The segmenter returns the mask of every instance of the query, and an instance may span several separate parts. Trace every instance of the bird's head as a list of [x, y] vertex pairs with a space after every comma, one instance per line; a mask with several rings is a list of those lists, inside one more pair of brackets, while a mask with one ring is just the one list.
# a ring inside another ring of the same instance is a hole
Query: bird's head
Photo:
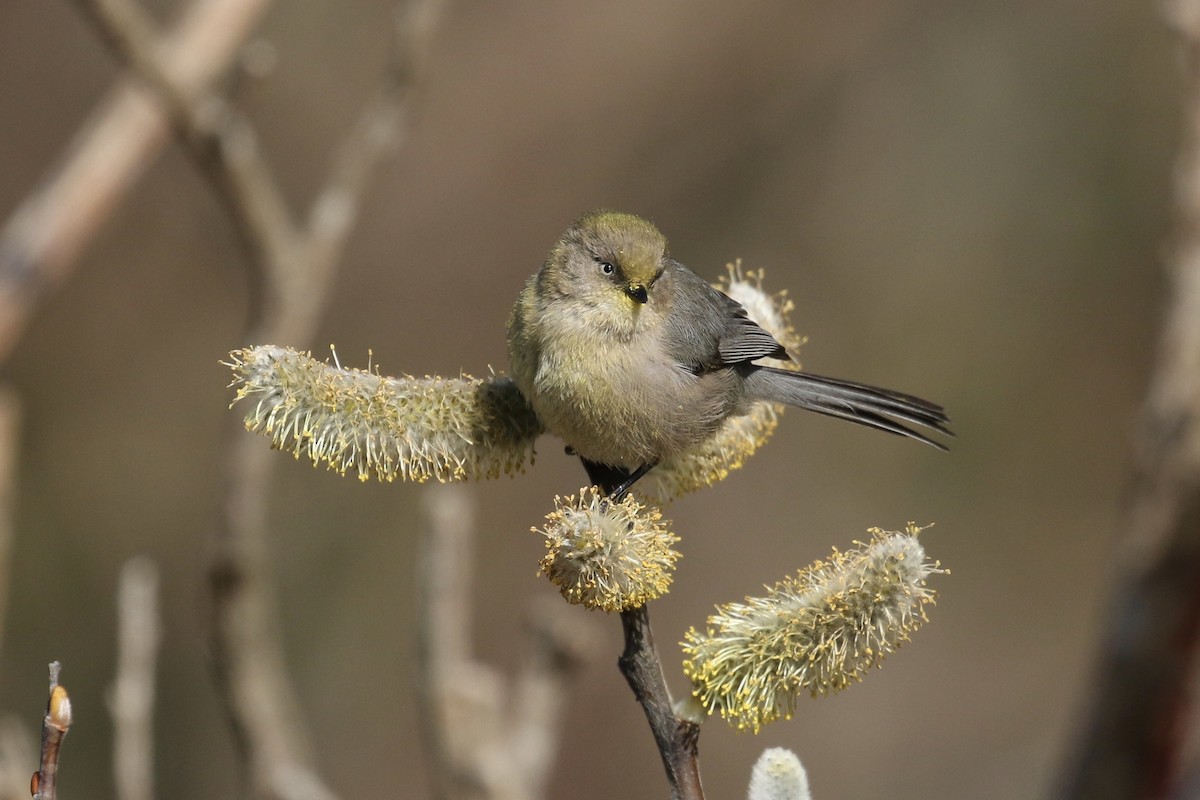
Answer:
[[653, 224], [632, 214], [609, 211], [595, 211], [583, 216], [567, 229], [552, 250], [540, 277], [544, 294], [578, 301], [611, 314], [634, 314], [653, 300], [655, 284], [663, 273], [667, 252], [666, 239]]

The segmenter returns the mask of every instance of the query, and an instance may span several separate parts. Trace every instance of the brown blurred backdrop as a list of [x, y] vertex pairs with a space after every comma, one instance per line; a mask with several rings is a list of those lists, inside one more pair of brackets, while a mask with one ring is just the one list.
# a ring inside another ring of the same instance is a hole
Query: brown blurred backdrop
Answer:
[[[1174, 41], [1153, 3], [1024, 0], [695, 3], [691, 1], [453, 3], [435, 38], [431, 76], [407, 143], [371, 192], [314, 348], [336, 343], [343, 363], [365, 364], [368, 347], [385, 373], [480, 373], [505, 366], [503, 327], [510, 303], [562, 228], [581, 211], [607, 205], [655, 219], [680, 260], [714, 279], [735, 256], [768, 271], [768, 288], [789, 288], [809, 369], [913, 392], [946, 404], [959, 435], [950, 454], [792, 411], [769, 447], [724, 484], [670, 506], [685, 557], [671, 595], [654, 605], [655, 625], [674, 686], [682, 690], [676, 641], [718, 602], [738, 599], [875, 526], [935, 522], [925, 546], [951, 569], [929, 626], [866, 682], [837, 697], [802, 703], [798, 716], [751, 737], [712, 720], [702, 732], [702, 770], [711, 798], [742, 797], [751, 762], [765, 746], [789, 746], [805, 760], [817, 798], [1031, 798], [1047, 792], [1076, 722], [1103, 613], [1133, 421], [1156, 340], [1181, 85]], [[62, 659], [78, 719], [64, 748], [63, 796], [111, 798], [110, 729], [104, 697], [114, 669], [114, 584], [121, 563], [147, 552], [164, 570], [165, 636], [156, 722], [159, 795], [178, 799], [230, 796], [238, 775], [206, 664], [203, 623], [205, 558], [221, 495], [220, 437], [230, 396], [220, 360], [240, 339], [246, 304], [245, 256], [209, 187], [174, 145], [160, 158], [85, 254], [76, 276], [45, 305], [3, 374], [25, 403], [14, 576], [0, 662], [0, 712], [40, 719], [47, 660]], [[430, 793], [411, 689], [413, 560], [419, 496], [437, 487], [362, 485], [281, 457], [273, 545], [288, 655], [325, 776], [344, 796], [423, 797]], [[321, 183], [330, 150], [368, 95], [386, 57], [390, 4], [381, 0], [296, 0], [278, 4], [259, 31], [278, 51], [276, 72], [239, 91], [297, 208]], [[0, 219], [35, 187], [117, 74], [114, 59], [65, 1], [4, 0], [0, 5]], [[477, 487], [483, 517], [475, 593], [480, 652], [507, 669], [518, 663], [527, 599], [553, 591], [535, 572], [542, 544], [527, 529], [585, 477], [548, 438], [529, 474]], [[553, 797], [665, 797], [661, 767], [643, 718], [615, 667], [621, 629], [616, 618], [598, 619], [606, 639], [572, 703]], [[168, 22], [181, 4], [158, 0], [153, 11]]]

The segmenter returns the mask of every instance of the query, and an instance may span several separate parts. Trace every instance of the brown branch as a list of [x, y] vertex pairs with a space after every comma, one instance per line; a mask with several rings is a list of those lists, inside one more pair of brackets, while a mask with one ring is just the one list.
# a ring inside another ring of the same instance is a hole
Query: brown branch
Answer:
[[266, 271], [255, 283], [267, 288], [261, 326], [276, 331], [276, 340], [294, 342], [315, 327], [331, 279], [377, 164], [394, 146], [404, 129], [404, 116], [415, 90], [415, 78], [424, 72], [434, 24], [440, 13], [441, 0], [416, 1], [397, 13], [394, 60], [376, 92], [344, 140], [325, 185], [311, 205], [303, 227], [294, 223], [277, 180], [262, 153], [253, 125], [221, 96], [210, 92], [188, 92], [175, 83], [160, 56], [152, 21], [133, 0], [75, 0], [124, 60], [147, 80], [166, 104], [179, 133], [198, 165], [219, 191], [254, 258], [252, 264]]
[[[163, 146], [170, 130], [164, 108], [139, 79], [129, 78], [120, 81], [76, 136], [59, 163], [0, 229], [0, 362], [8, 358], [40, 299], [69, 276], [82, 250]], [[159, 48], [167, 72], [177, 86], [190, 95], [211, 83], [224, 71], [251, 30], [270, 5], [271, 0], [195, 0]]]
[[[645, 605], [635, 609], [621, 612], [625, 646], [618, 664], [647, 718], [667, 774], [673, 800], [703, 800], [704, 795], [699, 772], [698, 753], [699, 725], [676, 715], [671, 695], [654, 642], [647, 609]], [[629, 475], [623, 469], [582, 461], [590, 480], [607, 495], [612, 495]]]
[[543, 796], [556, 753], [567, 692], [586, 654], [593, 648], [593, 630], [563, 616], [568, 610], [559, 603], [536, 609], [533, 618], [533, 649], [511, 693], [499, 672], [472, 658], [470, 640], [470, 598], [474, 519], [466, 488], [447, 485], [425, 495], [426, 521], [422, 531], [418, 572], [418, 687], [423, 729], [434, 763], [435, 794], [446, 800], [534, 800]]
[[[294, 694], [288, 682], [270, 581], [265, 500], [269, 495], [275, 454], [244, 433], [231, 417], [226, 510], [215, 537], [210, 579], [212, 598], [211, 635], [215, 670], [232, 726], [259, 794], [280, 797], [320, 797], [329, 795], [312, 771]], [[339, 166], [313, 206], [308, 229], [301, 237], [291, 236], [294, 225], [265, 232], [253, 249], [261, 258], [259, 273], [266, 279], [265, 300], [246, 337], [253, 341], [281, 341], [300, 346], [312, 337], [347, 232], [353, 224], [360, 198], [386, 149], [362, 143], [363, 130], [378, 136], [377, 120], [386, 115], [377, 103], [371, 103], [347, 139]], [[225, 151], [253, 169], [220, 162], [253, 203], [230, 202], [230, 209], [283, 206], [267, 198], [269, 182], [252, 177], [265, 170], [253, 155], [257, 150], [243, 125], [242, 147]], [[337, 197], [344, 213], [336, 226], [328, 221], [329, 197]], [[399, 92], [387, 97], [402, 110], [403, 97]], [[387, 138], [398, 139], [404, 131], [397, 127]], [[393, 116], [397, 125], [403, 120], [398, 110]], [[261, 221], [244, 229], [261, 230]], [[414, 44], [405, 40], [399, 47], [406, 49]]]
[[31, 790], [34, 800], [55, 800], [56, 794], [58, 765], [61, 746], [72, 722], [71, 702], [65, 688], [58, 682], [61, 666], [57, 661], [49, 665], [50, 687], [47, 709], [43, 722], [40, 766], [32, 781]]
[[1135, 444], [1135, 478], [1124, 522], [1125, 539], [1116, 560], [1121, 572], [1109, 613], [1110, 627], [1101, 647], [1096, 683], [1078, 753], [1065, 777], [1064, 798], [1165, 798], [1176, 776], [1189, 708], [1188, 683], [1194, 671], [1200, 627], [1200, 1], [1186, 0], [1171, 7], [1189, 52], [1191, 85], [1186, 117], [1188, 127], [1178, 166], [1178, 234], [1169, 266], [1172, 288], [1155, 369], [1150, 383]]
[[255, 129], [222, 95], [201, 90], [191, 91], [175, 82], [149, 16], [132, 0], [75, 0], [77, 6], [129, 67], [150, 86], [167, 110], [170, 122], [204, 176], [209, 179], [223, 201], [252, 258], [249, 264], [261, 273], [253, 275], [252, 286], [257, 290], [268, 289], [267, 297], [254, 297], [252, 316], [283, 314], [286, 302], [276, 294], [287, 290], [304, 273], [301, 234], [293, 222], [282, 192], [261, 151]]
[[621, 617], [626, 646], [619, 660], [620, 668], [648, 720], [669, 781], [673, 800], [702, 800], [704, 796], [699, 773], [698, 753], [699, 725], [675, 716], [674, 706], [655, 646], [646, 605], [623, 613]]
[[117, 797], [121, 800], [151, 800], [153, 796], [153, 717], [157, 655], [161, 636], [158, 606], [158, 570], [148, 558], [138, 557], [127, 561], [121, 572], [118, 588], [118, 658], [116, 679], [110, 691], [109, 706], [114, 725], [113, 765]]

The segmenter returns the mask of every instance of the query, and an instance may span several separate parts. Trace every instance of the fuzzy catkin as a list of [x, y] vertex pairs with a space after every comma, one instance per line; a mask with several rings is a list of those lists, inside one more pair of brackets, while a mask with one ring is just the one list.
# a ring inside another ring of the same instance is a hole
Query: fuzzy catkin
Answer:
[[740, 729], [759, 730], [763, 724], [793, 715], [797, 696], [804, 691], [814, 696], [836, 692], [855, 682], [897, 648], [926, 620], [926, 606], [934, 602], [935, 592], [926, 585], [928, 575], [943, 572], [937, 563], [928, 561], [916, 535], [920, 529], [910, 523], [905, 532], [870, 531], [871, 539], [846, 552], [835, 550], [829, 559], [816, 562], [769, 588], [767, 596], [718, 606], [716, 614], [709, 617], [704, 633], [690, 628], [684, 640], [684, 671], [693, 683], [693, 694], [710, 714], [717, 713]]
[[[711, 438], [657, 465], [644, 482], [635, 491], [644, 492], [655, 501], [664, 502], [723, 480], [767, 442], [775, 430], [785, 406], [758, 401], [745, 414], [729, 417]], [[718, 287], [745, 308], [749, 317], [774, 336], [793, 356], [804, 342], [792, 326], [788, 316], [794, 306], [784, 292], [769, 295], [762, 287], [763, 271], [743, 271], [739, 262], [727, 265], [728, 275], [722, 279]], [[799, 369], [798, 362], [764, 358], [761, 364], [789, 369]]]
[[275, 447], [360, 480], [450, 481], [491, 478], [520, 471], [532, 461], [534, 441], [543, 429], [513, 382], [506, 378], [383, 377], [375, 372], [331, 365], [291, 349], [267, 345], [233, 351], [227, 364], [233, 371], [238, 401], [251, 403], [245, 418], [246, 429], [266, 435]]
[[547, 515], [545, 527], [532, 529], [545, 537], [547, 551], [538, 569], [554, 583], [568, 602], [610, 612], [639, 607], [667, 592], [679, 553], [671, 548], [678, 540], [657, 508], [642, 505], [630, 494], [618, 502], [607, 499], [595, 486], [581, 489], [578, 497], [556, 498], [554, 511]]
[[[788, 298], [786, 290], [769, 295], [763, 287], [765, 270], [743, 270], [740, 259], [726, 266], [727, 274], [720, 279], [718, 288], [745, 308], [748, 317], [770, 333], [794, 358], [806, 340], [798, 334], [790, 320], [790, 314], [794, 309], [794, 303]], [[759, 363], [784, 369], [799, 369], [800, 365], [795, 361], [775, 359], [764, 359]]]
[[791, 751], [785, 748], [770, 748], [764, 751], [753, 767], [747, 796], [747, 800], [812, 800], [806, 771], [798, 757]]

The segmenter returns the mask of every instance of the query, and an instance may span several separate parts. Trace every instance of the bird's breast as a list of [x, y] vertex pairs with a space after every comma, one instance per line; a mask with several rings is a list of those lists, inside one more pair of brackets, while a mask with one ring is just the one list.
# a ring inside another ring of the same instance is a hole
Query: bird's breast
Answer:
[[733, 408], [731, 374], [710, 373], [699, 376], [671, 361], [650, 333], [624, 340], [599, 335], [569, 321], [542, 341], [529, 401], [547, 429], [563, 438], [580, 455], [598, 462], [627, 467], [660, 461], [709, 437]]

